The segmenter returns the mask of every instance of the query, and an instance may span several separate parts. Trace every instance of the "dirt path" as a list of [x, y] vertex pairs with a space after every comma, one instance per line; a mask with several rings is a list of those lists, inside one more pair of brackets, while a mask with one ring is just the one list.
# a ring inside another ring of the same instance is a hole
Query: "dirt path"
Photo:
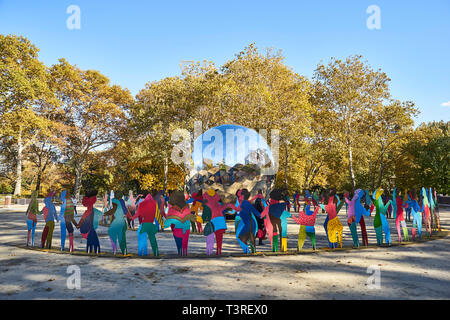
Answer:
[[[424, 242], [387, 248], [372, 248], [356, 250], [322, 250], [316, 253], [280, 256], [255, 256], [214, 258], [190, 257], [170, 259], [176, 249], [171, 233], [167, 232], [157, 235], [161, 253], [165, 253], [167, 258], [155, 259], [123, 259], [103, 257], [93, 257], [51, 253], [22, 249], [17, 245], [23, 245], [26, 238], [25, 222], [22, 207], [17, 206], [8, 209], [0, 208], [0, 299], [450, 299], [450, 237]], [[68, 269], [72, 265], [79, 266], [81, 289], [69, 289], [67, 285]], [[194, 235], [190, 241], [189, 253], [203, 255], [205, 246], [204, 236]], [[233, 233], [227, 233], [224, 240], [224, 253], [239, 253], [240, 249]], [[288, 248], [295, 249], [299, 227], [291, 223], [288, 228]], [[326, 247], [326, 241], [322, 226], [324, 217], [320, 216], [316, 226], [319, 247]], [[374, 282], [369, 279], [373, 272], [368, 273], [368, 267], [380, 269], [380, 288], [373, 288]], [[128, 230], [127, 237], [130, 252], [137, 252], [136, 232]], [[441, 208], [441, 219], [444, 227], [449, 230], [450, 210]], [[103, 249], [109, 251], [106, 229], [99, 227]], [[348, 227], [344, 226], [344, 246], [351, 246], [351, 239]], [[371, 219], [367, 222], [370, 244], [375, 242]], [[80, 243], [79, 233], [75, 232], [76, 248], [83, 250], [86, 242]], [[396, 243], [397, 237], [394, 220], [390, 220], [392, 239]], [[59, 226], [56, 226], [53, 245], [59, 247]], [[37, 228], [35, 242], [39, 242], [43, 224], [41, 220]], [[262, 252], [270, 250], [267, 244], [257, 248]], [[308, 239], [304, 248], [311, 248]], [[231, 222], [228, 229], [232, 232], [234, 228]], [[341, 212], [341, 221], [345, 221]]]

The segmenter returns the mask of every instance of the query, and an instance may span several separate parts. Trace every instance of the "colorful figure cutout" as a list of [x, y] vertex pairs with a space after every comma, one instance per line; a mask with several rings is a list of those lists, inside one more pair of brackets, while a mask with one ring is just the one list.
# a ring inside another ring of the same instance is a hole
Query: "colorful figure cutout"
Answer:
[[[86, 252], [90, 253], [94, 253], [99, 254], [101, 251], [100, 243], [94, 225], [95, 211], [94, 206], [97, 200], [97, 190], [88, 191], [82, 200], [82, 204], [87, 208], [77, 225], [77, 228], [80, 229], [80, 232], [83, 238], [87, 239], [86, 248]], [[72, 246], [73, 249], [73, 243]]]
[[415, 198], [415, 192], [411, 192], [408, 196], [408, 200], [407, 205], [408, 203], [408, 208], [411, 208], [412, 218], [413, 216], [412, 233], [412, 239], [415, 240], [416, 230], [417, 227], [419, 234], [419, 239], [421, 239], [422, 218], [421, 214], [420, 213], [421, 210], [419, 205], [416, 199]]
[[[216, 243], [216, 254], [221, 256], [222, 247], [223, 235], [227, 227], [225, 218], [224, 213], [227, 209], [232, 209], [238, 211], [235, 205], [230, 203], [222, 204], [219, 194], [212, 189], [208, 189], [203, 195], [203, 206], [204, 208], [202, 217], [205, 222], [211, 222], [214, 232]], [[210, 252], [210, 247], [212, 240], [211, 232], [207, 237], [207, 253]], [[210, 217], [209, 219], [208, 214]]]
[[184, 193], [180, 191], [173, 191], [169, 197], [169, 205], [168, 209], [167, 218], [164, 226], [172, 229], [174, 239], [177, 247], [178, 255], [185, 256], [187, 255], [190, 230], [190, 221], [196, 222], [196, 216], [191, 214], [189, 206], [186, 203]]
[[389, 225], [386, 217], [386, 213], [388, 208], [391, 204], [390, 200], [384, 205], [381, 195], [384, 193], [383, 189], [379, 188], [373, 193], [373, 197], [376, 213], [374, 219], [374, 228], [376, 232], [377, 245], [383, 245], [383, 232], [384, 230], [386, 244], [391, 245], [391, 239]]
[[57, 214], [56, 209], [52, 201], [52, 197], [56, 194], [51, 190], [44, 200], [45, 206], [42, 211], [43, 212], [46, 224], [42, 233], [41, 243], [41, 247], [44, 248], [51, 249], [52, 244], [52, 240], [55, 223], [55, 218], [58, 222], [58, 218]]
[[26, 212], [27, 218], [27, 240], [26, 245], [29, 246], [34, 246], [34, 241], [35, 231], [37, 224], [37, 214], [39, 214], [39, 211], [37, 197], [37, 191], [33, 191], [32, 193], [31, 200]]
[[317, 214], [321, 208], [317, 206], [314, 211], [310, 210], [311, 204], [311, 200], [307, 197], [306, 193], [304, 201], [305, 201], [304, 210], [299, 212], [298, 222], [300, 225], [298, 239], [298, 251], [302, 250], [307, 236], [311, 239], [313, 250], [317, 250], [316, 249], [315, 222], [316, 220]]
[[398, 237], [398, 241], [402, 243], [401, 229], [403, 232], [404, 241], [408, 241], [409, 239], [408, 235], [408, 231], [405, 220], [403, 214], [403, 208], [407, 208], [408, 204], [407, 203], [403, 203], [403, 199], [401, 197], [397, 196], [396, 195], [396, 188], [394, 188], [393, 193], [392, 200], [391, 205], [392, 203], [392, 208], [393, 216], [395, 219]]
[[138, 231], [138, 238], [142, 233], [146, 233], [150, 242], [154, 256], [159, 256], [159, 251], [158, 244], [156, 238], [156, 234], [158, 231], [158, 227], [154, 224], [156, 213], [159, 210], [157, 202], [154, 200], [151, 194], [148, 194], [143, 201], [139, 203], [136, 212], [132, 217], [130, 213], [127, 213], [131, 220], [140, 217], [143, 219], [141, 225]]
[[[325, 220], [324, 226], [326, 234], [328, 238], [330, 248], [336, 248], [338, 244], [342, 249], [343, 233], [343, 226], [338, 217], [337, 216], [337, 212], [339, 211], [343, 204], [333, 190], [328, 196], [328, 204], [324, 205], [320, 203], [320, 207], [326, 212], [327, 216]], [[335, 199], [337, 199], [337, 203], [335, 203]]]
[[258, 223], [255, 217], [261, 218], [260, 213], [249, 201], [250, 194], [247, 189], [244, 189], [240, 192], [243, 198], [239, 205], [240, 210], [235, 217], [240, 219], [236, 224], [236, 238], [244, 253], [252, 253], [256, 252], [256, 246], [255, 239], [258, 232]]

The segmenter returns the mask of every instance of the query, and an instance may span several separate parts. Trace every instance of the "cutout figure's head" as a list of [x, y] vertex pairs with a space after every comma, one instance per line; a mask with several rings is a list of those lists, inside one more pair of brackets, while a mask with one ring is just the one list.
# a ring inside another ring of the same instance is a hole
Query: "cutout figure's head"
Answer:
[[169, 197], [169, 204], [173, 205], [171, 206], [176, 206], [181, 209], [185, 207], [186, 205], [185, 197], [183, 191], [172, 191]]

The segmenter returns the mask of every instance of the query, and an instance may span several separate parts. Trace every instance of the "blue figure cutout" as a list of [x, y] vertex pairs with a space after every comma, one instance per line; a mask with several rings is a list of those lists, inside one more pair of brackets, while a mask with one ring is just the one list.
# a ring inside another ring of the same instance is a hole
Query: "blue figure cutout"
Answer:
[[412, 233], [412, 237], [414, 241], [415, 240], [416, 230], [416, 226], [418, 229], [419, 235], [419, 239], [421, 239], [422, 218], [421, 214], [420, 213], [421, 210], [419, 205], [414, 196], [413, 193], [409, 193], [411, 194], [408, 194], [408, 199], [407, 203], [409, 208], [411, 208], [411, 213], [413, 217]]
[[141, 256], [145, 256], [148, 254], [147, 239], [148, 241], [147, 234], [147, 233], [141, 231], [142, 229], [142, 224], [140, 224], [137, 232], [138, 248], [138, 255]]
[[374, 207], [374, 204], [373, 204], [370, 192], [366, 189], [364, 193], [365, 195], [365, 204], [369, 207], [368, 211], [369, 209], [369, 216], [371, 216], [371, 213]]
[[51, 191], [44, 200], [45, 206], [42, 211], [43, 211], [46, 223], [46, 224], [42, 233], [41, 242], [41, 247], [44, 248], [51, 249], [52, 244], [52, 240], [54, 228], [55, 223], [54, 222], [55, 218], [58, 222], [58, 217], [55, 206], [52, 201], [52, 197], [55, 195], [55, 191]]
[[236, 224], [236, 237], [244, 253], [250, 253], [248, 242], [250, 239], [250, 245], [251, 251], [253, 254], [256, 250], [255, 240], [258, 230], [258, 224], [255, 216], [261, 219], [260, 212], [248, 201], [250, 194], [247, 189], [243, 189], [241, 192], [243, 199], [240, 205], [240, 211], [238, 212], [236, 217], [238, 218]]
[[65, 246], [66, 234], [66, 226], [64, 214], [65, 213], [66, 201], [66, 190], [64, 190], [61, 192], [61, 196], [60, 196], [62, 203], [60, 207], [60, 212], [59, 216], [60, 228], [61, 248], [61, 251], [64, 251]]
[[360, 189], [358, 189], [354, 192], [358, 194], [358, 199], [355, 204], [355, 220], [356, 224], [360, 224], [362, 239], [363, 246], [368, 246], [368, 237], [365, 223], [364, 216], [369, 217], [370, 213], [369, 209], [364, 208], [364, 207], [361, 202], [361, 200], [365, 194], [364, 190]]
[[406, 214], [406, 221], [411, 221], [411, 216], [412, 212], [411, 207], [410, 207], [408, 202], [409, 200], [409, 195], [407, 191], [405, 189], [404, 198], [404, 202], [407, 203], [408, 203], [408, 205], [405, 210]]

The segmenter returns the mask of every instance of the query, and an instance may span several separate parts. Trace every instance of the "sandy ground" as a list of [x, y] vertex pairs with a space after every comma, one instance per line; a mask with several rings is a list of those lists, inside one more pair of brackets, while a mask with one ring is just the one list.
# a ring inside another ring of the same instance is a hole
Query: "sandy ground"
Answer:
[[[363, 249], [351, 249], [352, 242], [348, 226], [344, 226], [344, 250], [324, 250], [327, 244], [323, 227], [324, 215], [319, 216], [316, 223], [316, 230], [319, 250], [313, 253], [308, 239], [305, 244], [305, 251], [299, 254], [271, 255], [269, 242], [257, 247], [259, 255], [243, 255], [235, 237], [233, 221], [229, 221], [229, 228], [224, 238], [223, 257], [205, 257], [205, 236], [192, 234], [189, 244], [189, 256], [180, 258], [176, 256], [176, 248], [171, 232], [158, 233], [157, 237], [161, 258], [152, 258], [150, 246], [148, 259], [136, 257], [137, 249], [136, 231], [127, 230], [128, 248], [133, 257], [112, 257], [106, 228], [99, 227], [98, 232], [104, 254], [100, 257], [38, 251], [22, 248], [26, 241], [25, 206], [15, 206], [0, 209], [0, 299], [218, 299], [247, 300], [270, 299], [450, 299], [450, 236], [434, 236], [432, 240], [398, 245], [394, 220], [389, 220], [394, 245], [388, 248], [371, 246]], [[288, 249], [294, 254], [297, 244], [298, 226], [292, 220], [288, 227]], [[69, 289], [67, 283], [74, 276], [66, 271], [73, 265], [79, 266], [81, 288]], [[450, 208], [441, 207], [441, 223], [446, 230], [450, 229]], [[366, 221], [370, 245], [376, 241], [371, 217]], [[75, 233], [75, 250], [84, 251], [85, 245], [77, 229]], [[56, 224], [53, 240], [54, 250], [60, 247], [59, 224]], [[39, 244], [44, 222], [39, 219], [34, 242]], [[380, 277], [379, 288], [373, 280], [373, 268], [378, 268]], [[341, 221], [345, 221], [345, 211], [341, 210], [339, 216]]]

